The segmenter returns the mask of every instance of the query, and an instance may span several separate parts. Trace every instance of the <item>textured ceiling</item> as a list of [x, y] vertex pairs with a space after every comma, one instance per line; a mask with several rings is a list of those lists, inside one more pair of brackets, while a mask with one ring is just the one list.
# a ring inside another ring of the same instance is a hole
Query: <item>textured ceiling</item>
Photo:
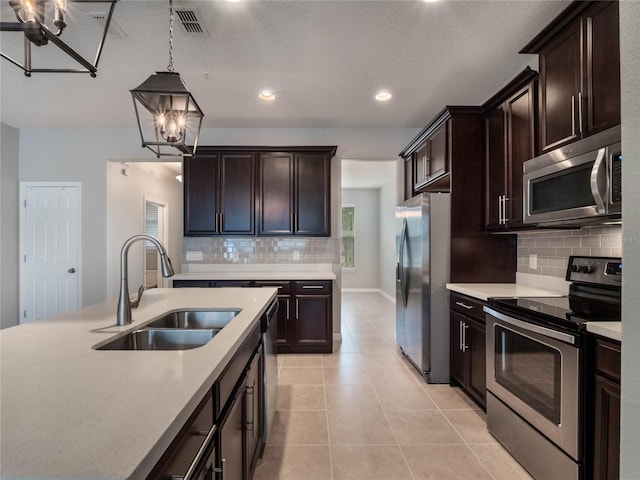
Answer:
[[[176, 1], [175, 6], [197, 7], [209, 35], [190, 37], [177, 27], [174, 42], [174, 64], [205, 113], [204, 127], [251, 128], [421, 128], [447, 104], [480, 104], [534, 60], [534, 56], [516, 53], [570, 2], [562, 1], [442, 1], [433, 4], [422, 1], [239, 1]], [[113, 19], [127, 36], [107, 38], [96, 79], [87, 75], [39, 73], [27, 79], [20, 69], [0, 59], [1, 121], [18, 128], [58, 127], [63, 128], [122, 128], [135, 126], [133, 107], [129, 92], [155, 71], [165, 70], [168, 62], [168, 2], [123, 0], [117, 3]], [[91, 57], [99, 31], [97, 24], [89, 22], [77, 3], [63, 39]], [[21, 34], [3, 32], [0, 39], [2, 51], [20, 59]], [[35, 49], [33, 62], [57, 60], [54, 45]], [[384, 104], [373, 100], [376, 91], [384, 88], [392, 92], [393, 98]], [[271, 88], [278, 97], [269, 104], [257, 98], [259, 90]], [[12, 20], [12, 11], [3, 0], [0, 9], [3, 21]], [[105, 9], [90, 5], [92, 13]]]

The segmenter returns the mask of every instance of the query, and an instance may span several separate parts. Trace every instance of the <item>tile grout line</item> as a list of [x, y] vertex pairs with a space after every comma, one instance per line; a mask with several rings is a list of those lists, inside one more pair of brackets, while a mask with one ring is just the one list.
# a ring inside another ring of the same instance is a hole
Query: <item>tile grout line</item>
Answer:
[[386, 408], [381, 400], [379, 395], [365, 362], [363, 361], [366, 373], [373, 387], [373, 390], [377, 400], [382, 410], [384, 418], [388, 425], [395, 440], [397, 447], [399, 451], [412, 480], [416, 480], [414, 473], [409, 464], [406, 457], [398, 438], [398, 436], [389, 419]]
[[329, 465], [330, 479], [334, 480], [333, 456], [332, 455], [332, 446], [330, 434], [330, 428], [328, 414], [328, 408], [326, 387], [326, 383], [324, 369], [324, 365], [325, 361], [324, 357], [321, 357], [322, 381], [324, 400], [324, 405], [325, 419], [327, 431], [327, 444], [329, 460]]

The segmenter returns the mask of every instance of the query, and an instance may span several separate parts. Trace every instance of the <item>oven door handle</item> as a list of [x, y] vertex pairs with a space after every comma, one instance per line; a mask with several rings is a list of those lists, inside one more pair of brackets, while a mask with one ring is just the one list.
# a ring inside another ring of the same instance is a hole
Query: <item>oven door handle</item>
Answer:
[[561, 341], [568, 344], [575, 345], [576, 343], [576, 338], [572, 335], [561, 332], [510, 317], [496, 311], [489, 307], [485, 306], [483, 309], [486, 313], [505, 323], [522, 329], [526, 331], [537, 333], [541, 335]]

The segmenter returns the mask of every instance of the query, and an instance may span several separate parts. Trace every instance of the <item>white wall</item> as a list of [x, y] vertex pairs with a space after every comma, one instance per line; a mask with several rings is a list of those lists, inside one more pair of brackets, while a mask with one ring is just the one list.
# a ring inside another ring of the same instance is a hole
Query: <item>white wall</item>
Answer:
[[380, 252], [379, 248], [380, 226], [380, 189], [342, 189], [342, 206], [355, 206], [355, 258], [355, 269], [342, 269], [342, 289], [378, 289], [380, 285], [379, 268]]
[[380, 263], [380, 287], [383, 292], [395, 300], [396, 276], [395, 215], [395, 208], [398, 203], [397, 198], [398, 192], [396, 184], [396, 162], [386, 162], [386, 168], [388, 171], [389, 181], [380, 188], [380, 233], [379, 247]]
[[[119, 291], [120, 265], [120, 251], [124, 242], [133, 235], [144, 233], [144, 196], [168, 203], [169, 230], [167, 239], [164, 243], [176, 272], [179, 273], [182, 261], [182, 184], [176, 180], [175, 173], [163, 165], [151, 163], [128, 163], [126, 168], [119, 162], [108, 162], [106, 171], [107, 179], [107, 211], [106, 226], [107, 238], [106, 261], [106, 298], [116, 302]], [[130, 292], [136, 292], [138, 287], [143, 283], [143, 242], [138, 242], [129, 249], [128, 262], [129, 286]], [[128, 176], [122, 174], [123, 167], [127, 170]]]
[[640, 212], [637, 208], [640, 204], [640, 188], [637, 183], [640, 176], [640, 48], [640, 36], [637, 28], [640, 23], [640, 2], [630, 1], [621, 1], [620, 6], [622, 106], [622, 148], [624, 161], [623, 192], [623, 256], [624, 270], [623, 293], [622, 371], [621, 466], [620, 478], [624, 480], [636, 479], [640, 470], [640, 455], [638, 455], [638, 432], [640, 432], [640, 322], [638, 316], [640, 309], [640, 295], [638, 295], [640, 282]]
[[19, 181], [19, 146], [20, 132], [16, 129], [4, 124], [0, 124], [0, 254], [0, 328], [17, 325], [19, 320], [19, 311], [18, 275], [19, 269], [18, 258], [19, 252], [18, 243]]

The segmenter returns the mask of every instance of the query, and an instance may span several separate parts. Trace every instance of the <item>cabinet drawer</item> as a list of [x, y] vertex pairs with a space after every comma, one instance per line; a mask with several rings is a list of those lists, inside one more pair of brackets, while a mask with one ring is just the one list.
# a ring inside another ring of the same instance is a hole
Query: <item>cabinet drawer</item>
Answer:
[[260, 325], [257, 325], [239, 349], [224, 371], [214, 384], [214, 389], [217, 400], [216, 405], [216, 419], [224, 408], [235, 388], [250, 360], [260, 341]]
[[291, 282], [287, 281], [255, 281], [255, 287], [271, 287], [278, 288], [277, 294], [280, 295], [291, 294]]
[[211, 284], [217, 288], [248, 288], [252, 286], [252, 282], [247, 280], [217, 280]]
[[596, 368], [597, 372], [619, 383], [621, 378], [621, 345], [615, 343], [606, 341], [598, 338], [596, 341]]
[[485, 324], [485, 315], [482, 308], [487, 304], [480, 300], [464, 295], [457, 294], [452, 292], [450, 295], [450, 305], [451, 309]]
[[331, 294], [331, 281], [294, 281], [294, 290], [296, 294]]
[[152, 472], [149, 478], [158, 479], [164, 479], [184, 477], [189, 468], [194, 461], [200, 449], [203, 445], [214, 424], [214, 417], [213, 398], [210, 391], [197, 408], [161, 459], [156, 470]]
[[207, 288], [211, 287], [211, 282], [208, 280], [173, 280], [173, 288]]

